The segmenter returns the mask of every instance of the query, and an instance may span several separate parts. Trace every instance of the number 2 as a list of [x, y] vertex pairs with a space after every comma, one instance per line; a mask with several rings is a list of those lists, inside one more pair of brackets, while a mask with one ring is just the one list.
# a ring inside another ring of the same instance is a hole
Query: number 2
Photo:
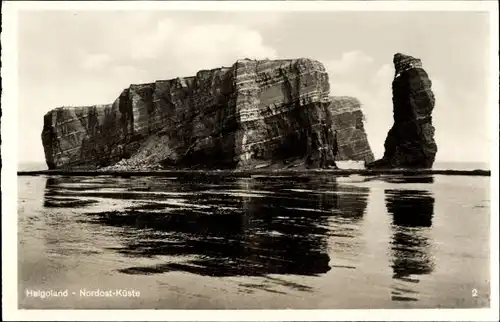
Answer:
[[472, 289], [472, 297], [477, 297], [478, 295], [477, 289]]

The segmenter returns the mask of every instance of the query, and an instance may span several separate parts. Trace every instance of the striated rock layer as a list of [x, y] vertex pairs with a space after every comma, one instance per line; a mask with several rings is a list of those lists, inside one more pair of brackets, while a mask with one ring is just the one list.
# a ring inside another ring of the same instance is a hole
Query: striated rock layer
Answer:
[[368, 168], [431, 168], [434, 162], [437, 151], [437, 146], [434, 140], [435, 129], [432, 124], [432, 113], [435, 103], [435, 98], [431, 88], [432, 83], [422, 65], [421, 60], [410, 56], [398, 53], [394, 55], [395, 77], [392, 84], [393, 94], [393, 106], [394, 124], [388, 133], [384, 146], [385, 150], [383, 158], [367, 165]]
[[133, 85], [123, 91], [113, 104], [81, 107], [61, 107], [45, 114], [42, 138], [48, 169], [65, 168], [99, 168], [114, 169], [173, 168], [249, 169], [264, 167], [276, 168], [293, 166], [316, 167], [332, 164], [334, 159], [374, 161], [363, 126], [363, 116], [358, 99], [347, 97], [329, 97], [329, 87], [328, 76], [322, 64], [310, 59], [289, 60], [239, 60], [232, 67], [200, 71], [193, 77], [162, 80], [147, 84]]

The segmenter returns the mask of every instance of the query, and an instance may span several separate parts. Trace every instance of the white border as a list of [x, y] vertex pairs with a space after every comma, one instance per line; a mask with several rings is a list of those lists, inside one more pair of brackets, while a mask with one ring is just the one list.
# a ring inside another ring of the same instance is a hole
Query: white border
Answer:
[[[206, 321], [232, 321], [236, 320], [247, 321], [265, 320], [274, 321], [366, 320], [381, 321], [452, 320], [457, 321], [468, 320], [499, 321], [498, 262], [499, 255], [498, 248], [498, 199], [499, 151], [498, 140], [499, 118], [498, 100], [499, 94], [498, 83], [499, 79], [498, 48], [498, 5], [496, 1], [337, 1], [333, 2], [311, 1], [284, 2], [280, 1], [230, 2], [226, 1], [180, 2], [163, 2], [147, 1], [127, 2], [111, 1], [107, 2], [93, 1], [46, 2], [42, 1], [24, 2], [2, 2], [2, 33], [1, 37], [2, 49], [2, 162], [2, 251], [3, 279], [2, 302], [3, 316], [5, 320], [48, 320], [52, 321], [67, 320], [81, 321], [92, 320], [109, 321], [113, 320], [132, 321], [147, 320]], [[17, 41], [17, 11], [22, 10], [84, 10], [165, 10], [244, 11], [444, 11], [488, 11], [490, 15], [491, 53], [490, 57], [491, 75], [489, 103], [491, 108], [490, 115], [492, 145], [491, 208], [491, 309], [458, 309], [366, 310], [195, 310], [56, 310], [17, 310], [17, 303], [17, 140]]]
[[445, 1], [321, 1], [206, 1], [91, 1], [17, 1], [8, 5], [15, 10], [111, 10], [139, 10], [143, 11], [156, 10], [178, 10], [201, 11], [322, 11], [440, 11], [490, 11], [495, 9], [495, 1], [491, 0], [483, 1], [452, 1]]

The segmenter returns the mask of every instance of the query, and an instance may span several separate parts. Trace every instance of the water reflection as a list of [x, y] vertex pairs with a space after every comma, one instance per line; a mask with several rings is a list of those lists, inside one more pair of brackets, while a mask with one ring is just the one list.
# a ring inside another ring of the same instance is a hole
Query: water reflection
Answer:
[[391, 246], [393, 277], [394, 280], [404, 282], [393, 287], [392, 299], [396, 301], [414, 301], [419, 299], [415, 296], [419, 293], [413, 290], [408, 283], [419, 283], [418, 275], [422, 275], [429, 274], [433, 271], [434, 263], [431, 252], [432, 242], [429, 237], [429, 233], [432, 226], [432, 220], [434, 212], [434, 198], [429, 191], [415, 190], [385, 190], [386, 198], [386, 205], [388, 213], [392, 215], [392, 230], [393, 232]]
[[[319, 275], [327, 272], [337, 263], [328, 254], [329, 246], [334, 252], [355, 255], [359, 222], [363, 217], [367, 203], [368, 188], [360, 188], [338, 184], [334, 177], [323, 176], [283, 177], [262, 176], [236, 177], [186, 174], [181, 178], [133, 178], [129, 179], [103, 178], [86, 178], [79, 182], [72, 181], [79, 179], [53, 178], [47, 182], [45, 193], [46, 202], [61, 203], [64, 198], [72, 198], [81, 201], [98, 200], [131, 201], [132, 205], [120, 210], [95, 212], [90, 210], [81, 220], [111, 227], [118, 227], [117, 234], [121, 234], [122, 246], [112, 249], [126, 256], [158, 258], [157, 265], [129, 267], [120, 271], [126, 274], [157, 274], [176, 270], [210, 276], [260, 276], [272, 274]], [[309, 290], [305, 285], [292, 285], [288, 282], [273, 278], [279, 283], [302, 290]]]
[[403, 176], [397, 175], [383, 177], [385, 182], [392, 183], [406, 183], [404, 184], [413, 183], [433, 183], [434, 181], [434, 176], [432, 175], [425, 175], [411, 174], [407, 174]]
[[370, 176], [364, 179], [367, 181], [382, 181], [393, 184], [399, 184], [422, 183], [434, 183], [434, 176], [432, 175], [413, 174], [409, 174], [401, 175], [386, 175]]
[[[375, 308], [487, 307], [490, 303], [486, 291], [481, 299], [470, 297], [470, 291], [463, 293], [463, 285], [489, 290], [488, 254], [489, 210], [474, 207], [485, 203], [489, 179], [458, 176], [438, 176], [433, 184], [420, 183], [413, 177], [411, 183], [386, 182], [381, 179], [364, 182], [364, 176], [351, 175], [347, 178], [332, 178], [318, 174], [301, 175], [295, 178], [272, 176], [201, 176], [173, 174], [168, 177], [42, 177], [18, 177], [18, 218], [19, 288], [52, 285], [56, 288], [110, 288], [120, 286], [137, 289], [146, 295], [136, 304], [118, 299], [106, 303], [100, 300], [60, 302], [21, 297], [17, 299], [21, 308], [123, 308], [133, 304], [138, 308], [210, 308], [273, 308]], [[369, 188], [371, 192], [367, 208], [366, 201]], [[455, 266], [461, 262], [466, 269]]]

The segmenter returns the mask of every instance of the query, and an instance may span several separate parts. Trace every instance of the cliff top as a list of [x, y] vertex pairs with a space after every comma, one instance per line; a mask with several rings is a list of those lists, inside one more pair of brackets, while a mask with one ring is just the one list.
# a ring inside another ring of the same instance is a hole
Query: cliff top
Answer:
[[407, 55], [400, 53], [396, 53], [394, 56], [393, 61], [395, 68], [395, 74], [398, 75], [405, 71], [406, 70], [414, 68], [422, 68], [422, 61], [419, 59], [409, 55]]
[[[197, 78], [203, 78], [216, 73], [223, 72], [228, 72], [235, 69], [239, 63], [240, 64], [255, 63], [257, 68], [261, 68], [260, 64], [275, 64], [271, 67], [282, 67], [284, 65], [288, 65], [296, 63], [301, 63], [314, 69], [315, 70], [319, 70], [326, 73], [324, 66], [321, 62], [310, 58], [300, 57], [301, 58], [278, 59], [252, 59], [246, 58], [237, 60], [231, 67], [223, 66], [211, 69], [203, 69], [198, 71], [195, 76], [179, 77], [172, 78], [170, 79], [158, 80], [148, 83], [142, 83], [130, 84], [129, 89], [139, 89], [152, 86], [156, 83], [162, 83], [177, 82], [181, 84], [189, 83], [190, 82]], [[69, 109], [77, 109], [91, 106], [98, 108], [104, 108], [113, 104], [92, 104], [84, 106], [80, 105], [72, 106], [64, 106], [57, 107], [46, 113], [46, 115], [54, 111]], [[122, 95], [126, 89], [121, 91]], [[269, 65], [264, 67], [270, 67]]]

